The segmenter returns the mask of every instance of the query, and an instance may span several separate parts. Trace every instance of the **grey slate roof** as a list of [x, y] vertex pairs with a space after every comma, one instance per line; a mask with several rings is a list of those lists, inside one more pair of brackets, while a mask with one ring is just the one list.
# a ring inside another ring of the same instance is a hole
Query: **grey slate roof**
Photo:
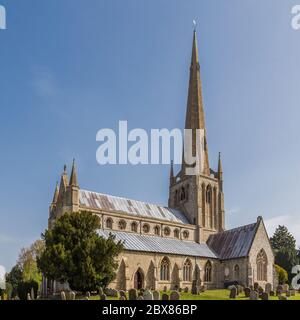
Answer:
[[143, 202], [109, 195], [106, 195], [89, 191], [83, 190], [79, 190], [79, 196], [80, 206], [89, 209], [96, 209], [111, 212], [122, 212], [131, 215], [158, 219], [173, 222], [187, 224], [189, 223], [188, 219], [185, 216], [181, 211], [161, 206]]
[[248, 256], [252, 243], [256, 233], [257, 229], [259, 222], [252, 224], [229, 230], [215, 234], [210, 236], [206, 244], [217, 254], [219, 258], [223, 260], [244, 257]]
[[126, 250], [135, 251], [151, 252], [167, 254], [171, 254], [189, 256], [198, 257], [217, 258], [214, 252], [204, 243], [200, 244], [195, 242], [189, 241], [185, 241], [177, 239], [167, 238], [156, 236], [143, 235], [134, 233], [123, 232], [117, 231], [112, 231], [100, 229], [98, 232], [101, 237], [107, 238], [110, 233], [116, 236], [116, 241], [124, 241], [124, 246]]

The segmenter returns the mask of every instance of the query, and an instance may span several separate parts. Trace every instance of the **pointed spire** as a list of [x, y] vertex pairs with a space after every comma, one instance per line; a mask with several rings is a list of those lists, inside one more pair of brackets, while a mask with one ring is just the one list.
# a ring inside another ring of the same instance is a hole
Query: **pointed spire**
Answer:
[[75, 163], [75, 159], [73, 159], [73, 162], [71, 174], [69, 185], [71, 186], [78, 187], [78, 180], [76, 167]]
[[59, 189], [59, 193], [61, 194], [65, 191], [68, 184], [68, 182], [67, 167], [68, 166], [64, 165], [64, 170], [61, 176], [60, 186]]
[[173, 160], [171, 160], [170, 173], [170, 184], [171, 186], [174, 182], [174, 171], [173, 164]]
[[223, 174], [222, 163], [221, 156], [221, 152], [219, 152], [218, 165], [218, 176], [219, 180], [222, 180], [223, 178]]
[[[207, 145], [206, 132], [204, 109], [203, 105], [202, 92], [202, 87], [200, 73], [200, 69], [198, 51], [196, 30], [194, 28], [193, 36], [192, 53], [190, 70], [190, 74], [187, 107], [186, 116], [185, 129], [193, 129], [192, 152], [194, 157], [196, 154], [196, 141], [197, 143], [196, 134], [196, 129], [200, 129], [204, 130], [204, 134], [203, 141], [201, 141], [201, 146], [202, 150], [198, 152], [198, 156], [202, 155], [204, 159], [201, 159], [202, 167], [202, 174], [210, 175], [210, 170]], [[183, 161], [182, 172], [184, 174], [186, 164]]]
[[56, 204], [58, 199], [59, 194], [59, 190], [58, 183], [57, 181], [54, 194], [52, 204]]

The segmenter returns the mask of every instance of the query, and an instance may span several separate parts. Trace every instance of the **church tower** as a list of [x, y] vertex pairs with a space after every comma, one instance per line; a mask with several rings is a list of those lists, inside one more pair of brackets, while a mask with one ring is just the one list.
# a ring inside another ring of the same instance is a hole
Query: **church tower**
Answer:
[[[185, 138], [182, 166], [180, 172], [174, 177], [173, 162], [171, 165], [170, 176], [169, 199], [169, 207], [178, 209], [184, 212], [190, 223], [196, 225], [197, 230], [195, 241], [200, 243], [206, 241], [210, 235], [224, 230], [224, 209], [223, 176], [221, 157], [219, 153], [218, 166], [218, 171], [210, 170], [208, 151], [207, 136], [202, 95], [202, 90], [198, 52], [196, 31], [194, 29], [188, 94], [185, 126], [186, 132], [189, 131], [192, 138], [189, 144]], [[197, 159], [198, 167], [197, 171], [195, 165], [191, 165], [186, 160], [184, 156], [185, 152], [193, 154], [191, 155]]]

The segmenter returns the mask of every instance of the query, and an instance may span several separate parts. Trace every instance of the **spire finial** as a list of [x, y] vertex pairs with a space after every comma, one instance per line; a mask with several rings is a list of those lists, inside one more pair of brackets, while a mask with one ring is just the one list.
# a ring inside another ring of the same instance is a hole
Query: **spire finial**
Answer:
[[65, 163], [64, 168], [64, 173], [68, 172], [67, 171], [67, 165]]
[[223, 174], [222, 166], [221, 153], [222, 152], [219, 152], [218, 163], [218, 172], [219, 178], [221, 181], [223, 177], [222, 173]]
[[78, 181], [76, 167], [75, 162], [75, 158], [73, 158], [73, 162], [72, 167], [71, 175], [69, 183], [70, 186], [73, 186], [78, 187]]
[[196, 29], [197, 23], [195, 19], [193, 21], [194, 31], [196, 31]]

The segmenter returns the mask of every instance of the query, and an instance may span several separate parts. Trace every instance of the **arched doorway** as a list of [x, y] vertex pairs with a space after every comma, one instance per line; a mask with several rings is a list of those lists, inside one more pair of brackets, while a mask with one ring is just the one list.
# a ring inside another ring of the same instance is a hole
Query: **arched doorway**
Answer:
[[135, 274], [134, 279], [134, 288], [138, 290], [142, 289], [144, 286], [144, 275], [143, 271], [139, 268]]

